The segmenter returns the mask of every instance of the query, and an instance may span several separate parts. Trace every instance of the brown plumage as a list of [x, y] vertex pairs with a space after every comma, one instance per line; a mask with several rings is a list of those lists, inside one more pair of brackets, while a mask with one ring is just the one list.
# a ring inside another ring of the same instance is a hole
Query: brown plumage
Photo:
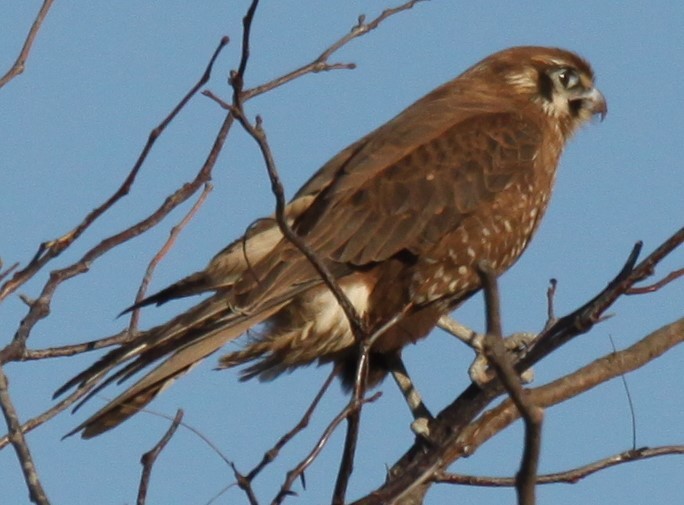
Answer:
[[[481, 288], [475, 266], [484, 259], [500, 274], [514, 263], [530, 241], [548, 204], [562, 148], [575, 130], [595, 114], [606, 114], [606, 102], [594, 85], [590, 64], [572, 53], [555, 48], [517, 47], [495, 53], [415, 103], [396, 117], [338, 154], [319, 170], [296, 195], [286, 210], [290, 225], [321, 258], [371, 330], [405, 310], [405, 316], [376, 340], [372, 349], [370, 382], [375, 384], [386, 374], [382, 358], [426, 336], [443, 315]], [[112, 428], [138, 411], [179, 375], [249, 329], [263, 323], [242, 350], [225, 355], [220, 362], [223, 368], [246, 364], [242, 378], [271, 379], [285, 371], [314, 362], [335, 362], [340, 368], [343, 381], [349, 385], [356, 358], [354, 339], [343, 311], [304, 256], [283, 237], [273, 218], [266, 218], [214, 257], [205, 270], [194, 274], [136, 305], [141, 306], [210, 291], [213, 295], [167, 323], [143, 332], [130, 343], [112, 351], [57, 391], [93, 384], [121, 366], [97, 387], [126, 379], [155, 361], [163, 362], [73, 431], [87, 438]]]

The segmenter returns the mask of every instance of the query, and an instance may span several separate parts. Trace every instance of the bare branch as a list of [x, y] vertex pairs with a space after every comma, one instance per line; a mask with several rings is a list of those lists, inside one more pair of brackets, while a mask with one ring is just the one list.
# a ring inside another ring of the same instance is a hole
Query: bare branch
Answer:
[[[633, 449], [601, 459], [583, 466], [561, 472], [537, 476], [536, 484], [549, 484], [562, 483], [575, 484], [581, 480], [597, 472], [617, 465], [670, 455], [684, 455], [684, 446], [680, 445], [651, 448], [645, 448]], [[516, 483], [516, 477], [495, 477], [464, 475], [438, 471], [435, 475], [434, 482], [487, 487], [513, 487]]]
[[[208, 181], [204, 186], [204, 189], [198, 199], [181, 221], [170, 230], [169, 237], [162, 247], [152, 259], [147, 268], [135, 299], [135, 303], [140, 302], [144, 297], [156, 267], [174, 245], [178, 236], [187, 225], [194, 217], [206, 200], [213, 187]], [[137, 326], [140, 311], [139, 308], [132, 311], [129, 326], [129, 332], [134, 332]]]
[[161, 452], [169, 442], [175, 433], [183, 418], [183, 410], [179, 409], [170, 427], [156, 445], [149, 451], [142, 455], [140, 462], [143, 467], [136, 505], [145, 505], [150, 478], [153, 466], [157, 458]]
[[656, 265], [669, 254], [684, 243], [684, 227], [682, 227], [658, 247], [647, 257], [637, 265], [635, 265], [642, 247], [641, 241], [635, 245], [622, 269], [614, 279], [597, 295], [575, 311], [558, 320], [550, 327], [545, 330], [536, 341], [534, 346], [518, 365], [518, 368], [527, 368], [578, 335], [588, 332], [603, 316], [609, 307], [637, 283], [649, 277], [654, 271]]
[[[147, 142], [133, 167], [122, 184], [110, 198], [87, 215], [80, 224], [60, 238], [47, 242], [42, 243], [30, 263], [23, 269], [15, 273], [13, 277], [0, 287], [0, 302], [31, 278], [44, 266], [72, 244], [90, 225], [122, 198], [127, 195], [136, 179], [138, 173], [157, 139], [170, 123], [190, 100], [209, 79], [214, 64], [223, 47], [228, 43], [228, 37], [223, 37], [211, 58], [201, 78], [181, 100], [172, 111], [150, 134]], [[208, 181], [205, 173], [201, 183]]]
[[52, 5], [53, 0], [44, 0], [43, 4], [40, 9], [29, 31], [22, 48], [17, 58], [12, 66], [5, 75], [0, 78], [0, 88], [19, 75], [24, 71], [26, 62], [36, 37], [47, 14]]
[[10, 398], [8, 380], [1, 365], [0, 366], [0, 404], [8, 429], [8, 438], [15, 450], [28, 488], [30, 498], [33, 503], [41, 505], [49, 505], [49, 501], [41, 484], [28, 446], [16, 411]]
[[345, 502], [346, 492], [353, 468], [360, 426], [361, 411], [364, 404], [364, 399], [367, 389], [367, 378], [369, 369], [370, 351], [373, 344], [384, 332], [401, 320], [406, 313], [412, 308], [410, 303], [400, 312], [379, 327], [370, 335], [357, 336], [359, 354], [355, 376], [353, 394], [347, 406], [348, 413], [347, 420], [347, 429], [345, 437], [344, 447], [335, 485], [332, 501], [332, 505], [341, 505]]
[[525, 436], [524, 449], [519, 471], [516, 477], [516, 488], [519, 505], [532, 505], [536, 504], [535, 491], [535, 485], [541, 449], [541, 431], [543, 416], [543, 411], [530, 400], [523, 388], [520, 379], [506, 350], [503, 338], [500, 311], [500, 299], [496, 277], [492, 269], [486, 263], [481, 263], [478, 268], [484, 292], [487, 317], [487, 328], [483, 347], [485, 355], [524, 420], [525, 428]]
[[[65, 357], [92, 351], [116, 345], [120, 345], [130, 339], [130, 334], [129, 330], [123, 330], [117, 334], [104, 338], [77, 344], [41, 349], [26, 349], [21, 359], [22, 361], [39, 360], [60, 357]], [[3, 352], [0, 351], [0, 358]]]
[[251, 504], [256, 503], [256, 498], [251, 485], [253, 480], [260, 474], [263, 469], [276, 459], [281, 449], [293, 438], [300, 432], [307, 427], [315, 409], [332, 382], [337, 373], [334, 368], [327, 378], [300, 420], [292, 429], [280, 438], [274, 446], [263, 455], [262, 459], [248, 474], [244, 475], [239, 472], [234, 464], [231, 464], [238, 486], [246, 493], [247, 497]]
[[[540, 407], [548, 407], [562, 402], [579, 395], [600, 384], [641, 367], [653, 360], [684, 340], [684, 317], [653, 332], [625, 350], [609, 354], [573, 372], [546, 385], [528, 390], [529, 400]], [[474, 422], [464, 430], [460, 439], [462, 444], [475, 449], [520, 417], [517, 408], [508, 398], [499, 405], [484, 413]]]
[[[21, 432], [25, 434], [48, 421], [61, 412], [68, 408], [84, 396], [90, 392], [94, 385], [90, 385], [76, 391], [49, 409], [35, 417], [27, 421], [22, 425], [20, 427]], [[0, 437], [0, 449], [4, 448], [7, 444], [11, 442], [9, 433], [7, 435]]]
[[[92, 248], [78, 261], [67, 267], [52, 272], [39, 297], [32, 304], [28, 314], [23, 320], [11, 343], [0, 351], [0, 363], [22, 359], [26, 349], [26, 342], [32, 329], [37, 322], [49, 315], [52, 296], [61, 283], [70, 278], [88, 271], [92, 262], [113, 248], [143, 233], [157, 224], [176, 207], [185, 201], [210, 179], [213, 168], [233, 123], [233, 116], [229, 113], [221, 126], [207, 158], [193, 180], [185, 184], [169, 196], [156, 211], [146, 218], [134, 225], [101, 241], [98, 245]], [[120, 189], [108, 200], [110, 206], [127, 191], [152, 144], [159, 134], [153, 133], [160, 128], [165, 127], [200, 84], [198, 83], [176, 108], [150, 136], [149, 141], [134, 168]], [[61, 252], [62, 248], [53, 256], [51, 252], [41, 255], [23, 270], [17, 273], [0, 288], [0, 299], [10, 293], [34, 274], [47, 261]], [[91, 224], [98, 209], [106, 209], [108, 202], [89, 214], [82, 223], [68, 234], [70, 238], [64, 243], [66, 247], [76, 239], [70, 236], [76, 231], [80, 234]], [[206, 78], [219, 51], [228, 41], [224, 36], [200, 82]]]
[[259, 464], [250, 471], [247, 477], [251, 482], [268, 464], [275, 460], [280, 451], [291, 439], [308, 426], [312, 415], [315, 409], [337, 374], [336, 370], [333, 369], [308, 408], [296, 426], [280, 438], [276, 444], [269, 450], [265, 453]]
[[[456, 459], [471, 453], [474, 447], [463, 434], [466, 428], [489, 403], [504, 391], [499, 381], [492, 381], [483, 388], [473, 383], [437, 415], [430, 432], [434, 444], [428, 447], [420, 439], [396, 462], [389, 472], [387, 481], [372, 493], [354, 503], [361, 504], [389, 503], [399, 496], [406, 496], [406, 490], [439, 462], [445, 467]], [[633, 266], [641, 246], [636, 246], [626, 264], [608, 286], [591, 300], [572, 313], [560, 319], [543, 333], [538, 342], [516, 366], [517, 370], [526, 370], [548, 354], [581, 333], [588, 331], [600, 319], [602, 315], [625, 291], [651, 274], [658, 263], [684, 242], [684, 228], [681, 228], [637, 265]], [[649, 349], [642, 349], [646, 362], [660, 354]], [[546, 407], [545, 403], [535, 397], [530, 400], [540, 407]], [[423, 493], [427, 490], [421, 487], [414, 492]], [[608, 380], [611, 376], [603, 375], [602, 380]]]
[[310, 73], [316, 73], [342, 69], [350, 70], [356, 68], [355, 63], [329, 63], [329, 59], [338, 51], [352, 41], [374, 30], [384, 21], [391, 16], [410, 9], [418, 3], [426, 0], [412, 0], [393, 8], [385, 9], [382, 13], [368, 23], [365, 22], [365, 15], [360, 15], [356, 24], [350, 31], [327, 48], [313, 61], [271, 81], [247, 90], [243, 91], [243, 100], [247, 100], [283, 85], [293, 80]]
[[[279, 505], [288, 496], [292, 494], [291, 488], [295, 481], [302, 476], [304, 472], [313, 462], [326, 444], [337, 427], [343, 421], [349, 416], [349, 413], [353, 406], [350, 402], [328, 425], [314, 447], [304, 459], [293, 469], [287, 473], [287, 477], [278, 494], [272, 502], [272, 505]], [[383, 393], [378, 392], [363, 401], [363, 403], [371, 403], [377, 400]]]
[[684, 275], [684, 268], [682, 268], [669, 273], [666, 277], [657, 282], [647, 286], [638, 287], [634, 287], [630, 289], [625, 293], [628, 295], [634, 295], [650, 293], [657, 291], [666, 285], [680, 277]]

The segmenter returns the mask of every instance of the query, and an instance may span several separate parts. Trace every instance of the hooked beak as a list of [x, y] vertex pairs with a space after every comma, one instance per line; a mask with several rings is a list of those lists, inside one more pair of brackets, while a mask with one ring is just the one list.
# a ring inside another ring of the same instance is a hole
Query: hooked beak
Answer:
[[607, 114], [608, 109], [606, 100], [603, 94], [596, 88], [591, 88], [591, 90], [582, 98], [585, 108], [590, 111], [594, 115], [599, 115], [602, 122]]

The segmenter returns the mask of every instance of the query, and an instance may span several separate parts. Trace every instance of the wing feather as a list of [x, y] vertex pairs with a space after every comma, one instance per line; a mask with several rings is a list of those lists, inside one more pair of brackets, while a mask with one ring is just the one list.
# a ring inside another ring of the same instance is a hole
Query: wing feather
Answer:
[[[534, 156], [521, 156], [521, 152], [527, 153], [529, 145], [540, 146], [542, 131], [537, 125], [528, 123], [518, 115], [506, 113], [475, 116], [454, 126], [439, 137], [429, 141], [371, 178], [366, 178], [362, 187], [352, 188], [345, 179], [354, 176], [354, 170], [348, 165], [343, 176], [319, 196], [295, 224], [296, 230], [303, 232], [308, 244], [321, 255], [336, 261], [362, 265], [387, 259], [403, 250], [418, 254], [426, 251], [444, 235], [456, 229], [467, 215], [474, 212], [519, 178], [525, 178], [533, 171]], [[403, 234], [387, 233], [396, 226], [397, 221], [402, 222]], [[514, 133], [492, 137], [492, 131], [511, 129]], [[378, 248], [377, 234], [386, 235], [385, 245]], [[524, 134], [512, 135], [520, 129]]]

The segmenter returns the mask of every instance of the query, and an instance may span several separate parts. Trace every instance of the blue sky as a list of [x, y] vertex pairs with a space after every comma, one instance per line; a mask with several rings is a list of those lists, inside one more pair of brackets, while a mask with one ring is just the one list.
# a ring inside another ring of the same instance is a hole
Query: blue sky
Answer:
[[[606, 121], [589, 125], [576, 136], [564, 155], [554, 197], [538, 235], [520, 262], [501, 279], [505, 331], [537, 331], [545, 321], [545, 291], [550, 277], [559, 279], [556, 312], [564, 315], [594, 295], [618, 271], [635, 241], [643, 239], [647, 253], [682, 225], [684, 214], [682, 158], [684, 55], [684, 4], [676, 1], [540, 2], [427, 2], [389, 20], [375, 32], [346, 46], [333, 61], [355, 62], [358, 68], [307, 76], [248, 104], [249, 114], [260, 113], [289, 196], [330, 156], [486, 55], [508, 46], [526, 44], [557, 46], [573, 49], [591, 60], [610, 109]], [[39, 243], [65, 233], [115, 190], [131, 168], [150, 131], [198, 78], [221, 36], [229, 35], [233, 41], [219, 58], [209, 89], [229, 99], [226, 75], [238, 63], [241, 20], [247, 1], [87, 2], [56, 2], [38, 37], [24, 74], [0, 90], [0, 256], [7, 265], [30, 260]], [[295, 424], [329, 371], [310, 367], [270, 383], [238, 383], [236, 372], [212, 372], [212, 358], [151, 404], [154, 410], [172, 415], [179, 406], [186, 410], [185, 421], [205, 433], [242, 471], [251, 468], [279, 436]], [[139, 456], [154, 444], [169, 422], [143, 413], [115, 431], [91, 441], [59, 439], [104, 401], [96, 398], [75, 416], [64, 413], [27, 436], [45, 487], [53, 503], [133, 503], [139, 477]], [[36, 326], [29, 343], [35, 348], [69, 344], [115, 334], [127, 323], [115, 315], [132, 301], [148, 261], [189, 207], [189, 202], [152, 231], [93, 263], [89, 273], [63, 284], [53, 299], [51, 317]], [[254, 144], [235, 127], [214, 171], [214, 192], [155, 273], [154, 290], [200, 268], [257, 217], [270, 213], [274, 205], [266, 173]], [[181, 183], [192, 178], [204, 159], [224, 114], [215, 103], [197, 96], [158, 141], [131, 193], [49, 268], [66, 267], [102, 239], [149, 214]], [[361, 12], [371, 17], [397, 2], [264, 2], [257, 14], [247, 84], [253, 86], [306, 63], [351, 28]], [[546, 413], [541, 471], [561, 471], [631, 447], [631, 428], [626, 396], [620, 381], [611, 381]], [[569, 372], [611, 351], [609, 335], [621, 349], [655, 329], [682, 316], [684, 285], [681, 281], [651, 295], [620, 300], [612, 309], [615, 316], [537, 366], [537, 385]], [[682, 459], [669, 457], [612, 468], [573, 486], [540, 487], [540, 503], [674, 503], [681, 499]], [[683, 349], [677, 349], [627, 377], [636, 410], [638, 446], [682, 443], [684, 419]], [[230, 469], [188, 430], [181, 430], [160, 458], [153, 475], [149, 503], [203, 504], [233, 480]], [[392, 464], [410, 444], [409, 415], [390, 380], [382, 386], [383, 398], [366, 408], [350, 497], [362, 496], [382, 482], [386, 464]], [[432, 410], [437, 411], [466, 386], [471, 351], [438, 332], [405, 352], [407, 365]], [[6, 366], [13, 398], [23, 420], [49, 408], [53, 389], [97, 357], [88, 356]], [[335, 385], [318, 410], [308, 431], [298, 437], [255, 485], [260, 500], [271, 501], [287, 471], [301, 459], [346, 399]], [[517, 424], [452, 469], [461, 473], [513, 475], [521, 449], [521, 426]], [[41, 2], [0, 3], [0, 71], [10, 67]], [[339, 431], [307, 474], [307, 489], [288, 503], [328, 502], [343, 440]], [[513, 503], [514, 491], [434, 486], [426, 503]], [[14, 453], [8, 448], [0, 452], [0, 494], [3, 503], [27, 503], [27, 494]], [[16, 296], [0, 307], [1, 346], [10, 340], [26, 308]], [[190, 303], [180, 302], [143, 312], [142, 326], [154, 325], [179, 312]], [[463, 323], [482, 329], [483, 311], [478, 297], [455, 314]], [[20, 290], [35, 297], [47, 278], [47, 269]], [[658, 275], [683, 266], [681, 250], [660, 267]], [[242, 492], [232, 488], [215, 503], [244, 503]]]

